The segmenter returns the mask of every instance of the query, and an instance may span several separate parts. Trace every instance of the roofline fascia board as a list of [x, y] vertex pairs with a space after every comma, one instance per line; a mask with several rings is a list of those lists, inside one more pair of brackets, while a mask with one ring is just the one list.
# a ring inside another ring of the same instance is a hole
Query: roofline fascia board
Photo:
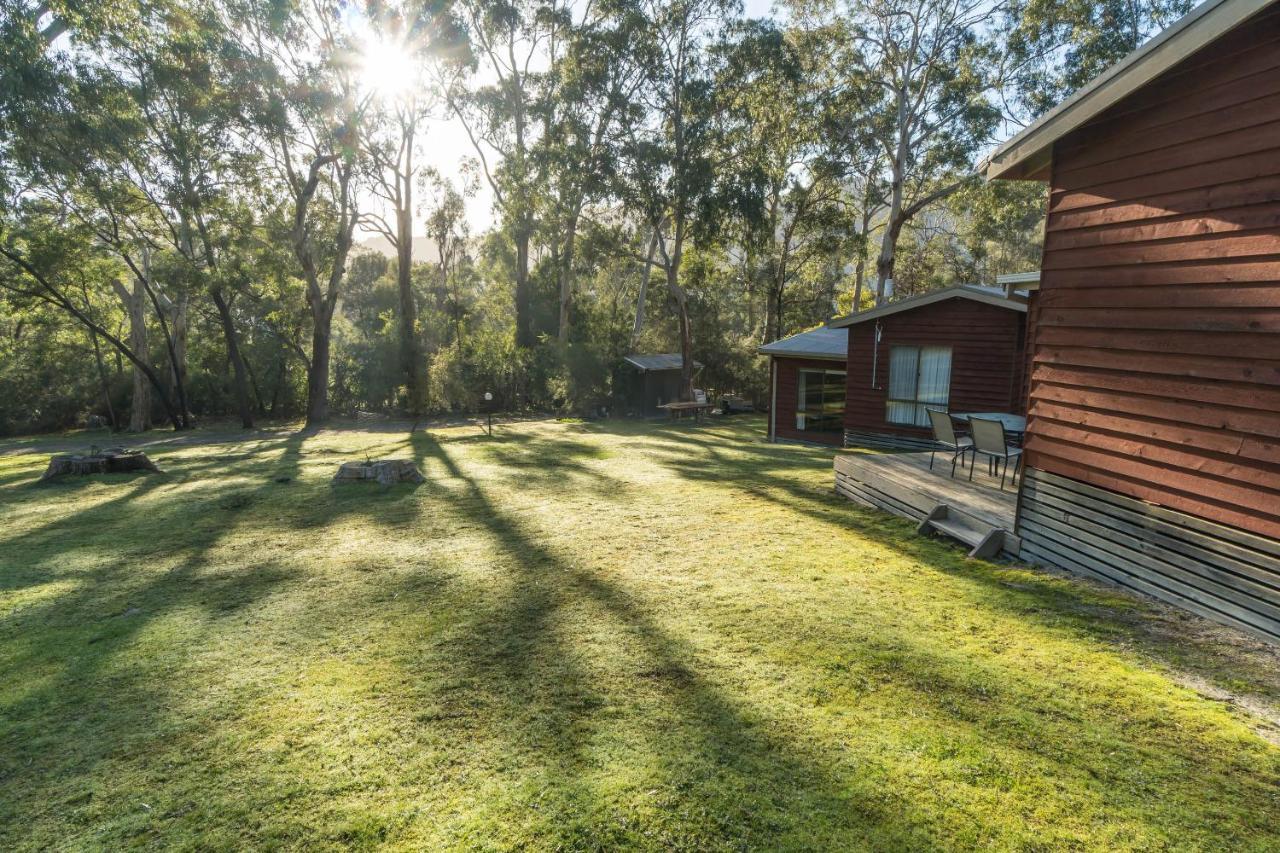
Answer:
[[1009, 140], [979, 164], [978, 170], [988, 181], [998, 179], [1021, 179], [1037, 173], [1051, 160], [1053, 144], [1137, 90], [1272, 4], [1276, 0], [1206, 0], [1183, 17]]
[[812, 352], [767, 350], [763, 348], [758, 348], [757, 353], [761, 355], [770, 356], [777, 358], [805, 358], [819, 360], [829, 360], [842, 362], [847, 360], [847, 353], [843, 354], [821, 353]]
[[964, 298], [995, 306], [1025, 313], [1028, 309], [1026, 301], [1021, 299], [1010, 299], [1000, 295], [977, 292], [964, 287], [954, 287], [899, 302], [881, 306], [867, 311], [835, 319], [827, 324], [832, 328], [844, 328], [870, 320], [925, 306], [953, 298]]

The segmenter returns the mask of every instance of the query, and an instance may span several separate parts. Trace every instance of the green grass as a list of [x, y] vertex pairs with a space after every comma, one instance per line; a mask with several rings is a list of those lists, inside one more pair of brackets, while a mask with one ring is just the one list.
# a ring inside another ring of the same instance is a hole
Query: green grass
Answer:
[[[1113, 591], [1027, 569], [966, 559], [958, 548], [913, 537], [910, 525], [832, 496], [829, 451], [761, 444], [759, 419], [739, 418], [702, 427], [539, 422], [498, 425], [492, 440], [475, 431], [271, 433], [223, 443], [159, 445], [151, 455], [167, 473], [35, 485], [46, 459], [33, 444], [0, 444], [0, 567], [0, 848], [193, 848], [397, 846], [414, 849], [800, 849], [1276, 849], [1280, 844], [1280, 755], [1262, 718], [1217, 693], [1271, 708], [1280, 693], [1275, 653]], [[369, 456], [414, 456], [428, 479], [418, 487], [330, 486], [338, 461]]]

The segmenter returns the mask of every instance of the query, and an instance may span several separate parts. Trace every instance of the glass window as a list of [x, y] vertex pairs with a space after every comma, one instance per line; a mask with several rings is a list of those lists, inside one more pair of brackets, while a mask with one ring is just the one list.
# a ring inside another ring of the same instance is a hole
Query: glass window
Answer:
[[929, 409], [946, 411], [948, 407], [952, 351], [950, 347], [927, 347], [895, 346], [890, 348], [890, 371], [886, 419], [890, 423], [918, 426], [929, 426]]
[[845, 404], [845, 371], [837, 371], [801, 369], [799, 375], [796, 426], [798, 430], [814, 432], [838, 432], [842, 430]]

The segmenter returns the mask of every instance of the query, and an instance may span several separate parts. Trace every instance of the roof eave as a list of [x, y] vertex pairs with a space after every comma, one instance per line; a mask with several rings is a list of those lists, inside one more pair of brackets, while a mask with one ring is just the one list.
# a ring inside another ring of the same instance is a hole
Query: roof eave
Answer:
[[832, 353], [807, 352], [797, 351], [770, 351], [760, 347], [757, 351], [758, 354], [778, 358], [803, 358], [820, 360], [845, 361], [847, 357], [847, 353], [842, 353], [838, 354]]
[[962, 298], [1010, 310], [1027, 312], [1027, 304], [1025, 299], [1008, 297], [979, 291], [962, 285], [933, 292], [899, 302], [882, 305], [864, 312], [856, 313], [837, 318], [827, 323], [830, 328], [845, 328], [871, 320], [923, 307], [953, 298]]
[[1004, 144], [978, 166], [986, 180], [1047, 180], [1054, 143], [1259, 12], [1276, 0], [1206, 0], [1174, 24], [1120, 61]]

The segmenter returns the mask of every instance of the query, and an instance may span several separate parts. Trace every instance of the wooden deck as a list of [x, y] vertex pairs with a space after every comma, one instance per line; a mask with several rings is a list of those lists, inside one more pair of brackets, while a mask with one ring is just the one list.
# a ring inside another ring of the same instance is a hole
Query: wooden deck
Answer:
[[[979, 462], [972, 482], [968, 480], [968, 471], [957, 468], [955, 479], [951, 478], [949, 459], [939, 454], [933, 470], [929, 470], [929, 452], [888, 454], [840, 453], [835, 458], [835, 488], [838, 493], [862, 505], [878, 508], [921, 523], [922, 533], [931, 526], [935, 531], [946, 533], [974, 547], [975, 556], [992, 556], [999, 551], [1017, 557], [1021, 543], [1013, 534], [1016, 510], [1016, 487], [1007, 484], [1003, 492], [999, 487], [999, 479], [988, 476], [985, 464]], [[946, 521], [949, 509], [952, 523]]]

